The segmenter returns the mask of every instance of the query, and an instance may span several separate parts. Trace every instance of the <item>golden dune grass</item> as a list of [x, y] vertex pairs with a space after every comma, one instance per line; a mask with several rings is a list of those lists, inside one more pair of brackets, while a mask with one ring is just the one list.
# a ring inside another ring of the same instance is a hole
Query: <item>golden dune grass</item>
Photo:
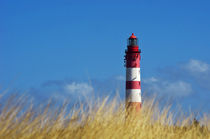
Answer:
[[171, 111], [169, 105], [160, 110], [157, 103], [152, 99], [145, 100], [140, 113], [130, 113], [130, 115], [125, 118], [127, 114], [124, 108], [123, 102], [119, 104], [116, 99], [108, 102], [106, 97], [103, 101], [99, 101], [92, 103], [82, 103], [77, 107], [73, 107], [69, 110], [67, 110], [67, 104], [60, 107], [53, 107], [51, 102], [46, 105], [33, 106], [33, 104], [28, 104], [25, 97], [14, 97], [14, 96], [1, 103], [0, 108], [0, 139], [11, 139], [15, 138], [28, 139], [32, 138], [39, 139], [65, 139], [74, 138], [72, 139], [81, 138], [95, 139], [102, 138], [140, 138], [147, 139], [145, 138], [158, 139], [170, 138], [187, 139], [210, 139], [210, 120], [208, 115], [204, 116], [200, 119], [200, 123], [193, 121], [193, 115], [185, 116], [185, 114], [180, 111], [177, 113]]

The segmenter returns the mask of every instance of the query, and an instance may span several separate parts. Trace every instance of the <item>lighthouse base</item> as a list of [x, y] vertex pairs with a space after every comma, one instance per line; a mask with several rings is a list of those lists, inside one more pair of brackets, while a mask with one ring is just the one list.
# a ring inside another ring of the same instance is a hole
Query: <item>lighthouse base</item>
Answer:
[[139, 112], [141, 108], [141, 104], [142, 106], [141, 102], [127, 102], [126, 105], [126, 110], [130, 111], [134, 111]]

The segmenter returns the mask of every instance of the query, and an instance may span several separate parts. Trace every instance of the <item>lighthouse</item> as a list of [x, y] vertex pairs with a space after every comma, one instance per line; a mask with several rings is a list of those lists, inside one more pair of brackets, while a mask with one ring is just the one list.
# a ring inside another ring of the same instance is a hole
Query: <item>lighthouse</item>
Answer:
[[129, 109], [131, 108], [136, 110], [137, 112], [140, 110], [141, 106], [141, 88], [140, 69], [140, 61], [141, 57], [140, 55], [141, 51], [139, 48], [138, 44], [138, 40], [136, 36], [135, 36], [133, 32], [132, 34], [128, 39], [127, 45], [127, 49], [125, 51], [125, 58], [126, 76], [126, 108]]

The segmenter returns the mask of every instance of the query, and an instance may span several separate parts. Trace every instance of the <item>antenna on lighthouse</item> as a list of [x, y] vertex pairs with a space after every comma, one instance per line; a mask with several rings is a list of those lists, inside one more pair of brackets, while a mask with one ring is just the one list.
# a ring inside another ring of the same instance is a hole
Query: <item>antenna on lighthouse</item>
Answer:
[[126, 109], [134, 109], [138, 112], [140, 110], [141, 106], [141, 89], [140, 70], [140, 61], [141, 57], [140, 54], [141, 52], [138, 45], [138, 40], [136, 36], [135, 36], [133, 32], [132, 34], [128, 39], [127, 48], [125, 52], [125, 57], [126, 75]]

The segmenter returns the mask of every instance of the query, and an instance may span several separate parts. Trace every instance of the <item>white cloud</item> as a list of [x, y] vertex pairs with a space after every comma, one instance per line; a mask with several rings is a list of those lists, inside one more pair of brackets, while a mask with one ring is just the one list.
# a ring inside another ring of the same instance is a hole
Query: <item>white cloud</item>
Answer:
[[154, 77], [149, 77], [151, 78], [147, 78], [143, 80], [144, 83], [148, 83], [157, 82], [158, 80], [158, 79]]
[[120, 76], [116, 76], [115, 79], [121, 81], [125, 81], [125, 79], [126, 81], [125, 76], [119, 75]]
[[147, 81], [143, 83], [145, 83], [145, 87], [146, 91], [151, 93], [155, 93], [159, 95], [165, 95], [163, 94], [174, 96], [186, 96], [192, 93], [193, 92], [191, 84], [180, 80], [181, 81], [177, 81], [171, 82], [164, 80], [158, 80], [157, 78], [151, 77], [152, 78], [144, 79]]
[[70, 84], [65, 85], [65, 89], [67, 92], [68, 93], [72, 93], [70, 94], [74, 93], [79, 94], [77, 93], [84, 94], [88, 94], [94, 91], [94, 88], [90, 85], [86, 83], [79, 83], [73, 82]]
[[197, 60], [193, 59], [189, 61], [184, 67], [186, 69], [191, 72], [204, 73], [209, 71], [210, 67], [210, 65], [204, 62]]
[[191, 83], [190, 85], [189, 83], [182, 81], [175, 81], [177, 82], [167, 83], [166, 84], [164, 88], [163, 86], [163, 92], [168, 93], [172, 93], [179, 96], [184, 96], [189, 95], [192, 91]]
[[195, 59], [191, 60], [187, 63], [184, 65], [181, 66], [183, 67], [179, 70], [183, 70], [184, 75], [187, 75], [188, 77], [191, 81], [195, 81], [196, 83], [196, 85], [195, 86], [200, 88], [201, 89], [205, 89], [202, 91], [206, 90], [210, 91], [210, 64], [199, 60], [193, 60]]

